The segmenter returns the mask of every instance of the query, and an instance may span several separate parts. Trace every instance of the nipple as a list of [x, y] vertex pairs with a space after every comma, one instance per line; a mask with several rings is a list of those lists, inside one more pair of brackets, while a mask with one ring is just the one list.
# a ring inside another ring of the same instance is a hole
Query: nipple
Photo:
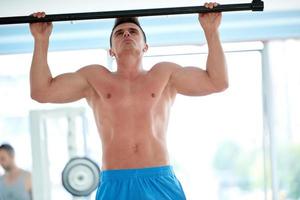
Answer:
[[150, 95], [154, 98], [155, 97], [155, 93], [153, 93]]
[[107, 93], [106, 98], [109, 99], [111, 98], [111, 94], [109, 93]]

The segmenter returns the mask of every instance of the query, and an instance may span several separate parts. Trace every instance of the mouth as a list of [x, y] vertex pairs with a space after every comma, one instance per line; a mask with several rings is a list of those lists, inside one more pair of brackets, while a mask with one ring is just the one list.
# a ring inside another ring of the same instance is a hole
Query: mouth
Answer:
[[124, 42], [133, 42], [133, 40], [129, 38], [127, 38], [122, 41]]

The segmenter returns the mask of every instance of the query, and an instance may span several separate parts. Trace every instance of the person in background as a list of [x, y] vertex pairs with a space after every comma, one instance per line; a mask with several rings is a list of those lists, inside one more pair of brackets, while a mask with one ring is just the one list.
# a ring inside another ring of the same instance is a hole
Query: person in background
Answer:
[[0, 164], [4, 170], [5, 171], [4, 175], [0, 176], [0, 200], [32, 200], [32, 196], [31, 193], [32, 189], [31, 176], [30, 172], [24, 170], [20, 168], [16, 165], [15, 158], [15, 152], [13, 147], [9, 144], [2, 144], [0, 147]]

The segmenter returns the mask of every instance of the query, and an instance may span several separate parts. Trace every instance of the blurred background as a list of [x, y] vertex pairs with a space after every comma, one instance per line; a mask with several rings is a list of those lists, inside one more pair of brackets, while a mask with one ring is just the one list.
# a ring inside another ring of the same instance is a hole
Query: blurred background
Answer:
[[[254, 12], [248, 11], [224, 13], [220, 31], [221, 38], [228, 65], [229, 77], [229, 88], [225, 92], [202, 97], [189, 97], [178, 95], [173, 107], [168, 132], [168, 144], [172, 164], [189, 200], [207, 199], [214, 200], [300, 200], [300, 166], [298, 162], [300, 155], [300, 64], [299, 60], [300, 44], [300, 0], [265, 0], [265, 12]], [[44, 194], [43, 200], [62, 199], [74, 199], [63, 187], [61, 181], [61, 171], [71, 156], [87, 156], [101, 166], [101, 145], [94, 122], [92, 112], [84, 100], [67, 104], [40, 104], [30, 99], [29, 82], [29, 71], [32, 57], [33, 41], [27, 24], [0, 26], [0, 144], [9, 143], [15, 148], [17, 165], [33, 173], [34, 195]], [[69, 22], [56, 22], [51, 37], [48, 60], [53, 76], [66, 72], [74, 71], [88, 64], [102, 64], [114, 72], [117, 63], [108, 55], [109, 43], [109, 36], [113, 23], [112, 19]], [[207, 49], [203, 32], [195, 14], [185, 15], [150, 17], [139, 18], [147, 37], [150, 50], [145, 54], [144, 65], [145, 69], [149, 69], [156, 63], [162, 61], [176, 62], [184, 66], [194, 65], [205, 69]], [[108, 2], [91, 0], [83, 1], [39, 1], [26, 0], [21, 2], [14, 0], [5, 0], [0, 2], [0, 17], [27, 15], [37, 11], [44, 11], [49, 14], [168, 7], [202, 5], [205, 1], [129, 1], [112, 0]], [[242, 3], [250, 3], [246, 1], [220, 0], [219, 4]], [[94, 199], [95, 193], [90, 196], [81, 199]], [[0, 176], [5, 172], [0, 167]]]

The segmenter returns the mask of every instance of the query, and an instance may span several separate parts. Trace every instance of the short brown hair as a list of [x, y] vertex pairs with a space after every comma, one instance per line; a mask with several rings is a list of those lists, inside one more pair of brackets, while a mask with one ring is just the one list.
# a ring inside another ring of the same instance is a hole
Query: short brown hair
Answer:
[[139, 22], [137, 17], [122, 17], [120, 18], [116, 18], [115, 21], [114, 25], [111, 32], [110, 39], [110, 48], [112, 45], [112, 38], [113, 32], [118, 25], [125, 23], [133, 23], [137, 25], [141, 30], [142, 31], [145, 43], [146, 43], [146, 37], [145, 33], [142, 28]]
[[12, 157], [14, 157], [15, 153], [14, 148], [9, 144], [3, 144], [0, 146], [0, 150], [4, 150]]

